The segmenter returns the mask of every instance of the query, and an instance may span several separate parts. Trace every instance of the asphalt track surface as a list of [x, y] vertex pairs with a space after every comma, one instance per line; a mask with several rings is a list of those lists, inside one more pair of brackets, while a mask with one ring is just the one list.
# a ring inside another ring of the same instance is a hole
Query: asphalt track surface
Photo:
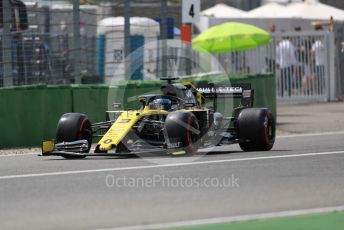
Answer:
[[39, 157], [35, 155], [9, 156], [0, 156], [0, 229], [104, 229], [131, 226], [142, 226], [149, 224], [159, 224], [192, 220], [278, 212], [284, 211], [339, 206], [344, 205], [344, 132], [323, 134], [292, 136], [278, 138], [272, 151], [247, 153], [240, 151], [237, 145], [217, 147], [213, 153], [204, 156], [180, 157], [175, 158], [162, 156], [121, 159], [116, 158], [92, 157], [81, 160], [65, 160], [59, 157]]

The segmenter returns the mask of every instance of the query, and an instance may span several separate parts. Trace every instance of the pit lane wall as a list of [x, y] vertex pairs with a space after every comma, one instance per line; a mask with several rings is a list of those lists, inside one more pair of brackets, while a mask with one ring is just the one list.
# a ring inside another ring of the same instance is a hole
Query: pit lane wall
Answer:
[[[87, 114], [92, 122], [105, 121], [105, 112], [112, 102], [125, 101], [123, 108], [132, 108], [138, 106], [136, 96], [144, 94], [158, 93], [161, 81], [120, 81], [113, 85], [75, 85], [53, 86], [32, 86], [5, 88], [0, 88], [0, 148], [29, 147], [40, 146], [41, 140], [54, 138], [57, 123], [61, 115], [68, 112], [79, 112]], [[240, 75], [230, 76], [230, 83], [251, 83], [252, 87], [255, 91], [255, 97], [254, 106], [259, 107], [267, 107], [271, 109], [276, 117], [276, 103], [275, 80], [274, 76], [269, 74], [257, 74], [255, 75]], [[228, 76], [216, 76], [188, 79], [194, 82], [209, 80], [220, 83], [228, 80]]]

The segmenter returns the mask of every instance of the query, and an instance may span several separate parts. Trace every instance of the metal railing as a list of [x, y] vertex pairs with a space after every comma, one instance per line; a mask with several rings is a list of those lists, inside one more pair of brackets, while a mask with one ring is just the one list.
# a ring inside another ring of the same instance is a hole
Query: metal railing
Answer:
[[318, 32], [302, 32], [304, 33], [293, 32], [288, 35], [284, 34], [278, 34], [274, 35], [274, 44], [276, 48], [275, 53], [275, 71], [277, 86], [277, 92], [278, 99], [283, 100], [295, 101], [296, 100], [319, 100], [324, 101], [333, 99], [333, 89], [330, 84], [334, 81], [334, 75], [331, 71], [334, 67], [333, 57], [335, 53], [331, 53], [331, 47], [335, 42], [331, 39], [333, 34], [323, 31]]
[[227, 72], [232, 73], [257, 73], [272, 72], [276, 77], [276, 83], [277, 97], [279, 101], [319, 101], [333, 100], [335, 88], [334, 63], [334, 43], [333, 34], [325, 31], [306, 31], [302, 32], [286, 32], [273, 34], [273, 39], [272, 43], [254, 50], [223, 54], [218, 56], [220, 62]]

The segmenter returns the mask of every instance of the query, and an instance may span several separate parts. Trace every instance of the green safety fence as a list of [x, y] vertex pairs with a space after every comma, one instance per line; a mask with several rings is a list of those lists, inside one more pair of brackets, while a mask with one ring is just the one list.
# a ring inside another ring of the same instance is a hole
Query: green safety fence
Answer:
[[276, 86], [275, 77], [272, 75], [259, 74], [255, 75], [249, 75], [245, 77], [241, 76], [232, 79], [231, 82], [232, 84], [239, 83], [251, 83], [252, 90], [253, 88], [254, 90], [254, 102], [253, 106], [256, 107], [266, 107], [270, 109], [275, 117], [276, 117], [277, 113], [276, 102], [276, 91], [275, 84]]
[[[68, 112], [78, 112], [87, 114], [92, 122], [105, 121], [105, 111], [111, 109], [111, 104], [115, 102], [122, 104], [124, 108], [137, 108], [139, 104], [137, 100], [137, 95], [159, 93], [161, 81], [155, 80], [153, 81], [120, 81], [111, 86], [102, 84], [94, 85], [41, 86], [35, 86], [4, 88], [0, 89], [0, 106], [1, 110], [0, 117], [0, 148], [24, 147], [39, 146], [42, 139], [50, 138], [54, 138], [57, 122], [62, 114]], [[252, 87], [255, 91], [255, 96], [254, 107], [268, 107], [276, 116], [276, 104], [275, 79], [273, 75], [267, 74], [258, 74], [256, 75], [230, 75], [230, 81], [232, 84], [239, 83], [251, 83]], [[228, 82], [228, 76], [222, 75], [188, 79], [192, 82], [207, 81], [217, 83]]]
[[1, 110], [0, 115], [0, 148], [23, 147], [36, 146], [40, 145], [40, 141], [46, 137], [54, 137], [55, 133], [56, 124], [60, 118], [61, 114], [72, 111], [72, 91], [71, 86], [26, 86], [28, 87], [5, 88], [0, 90], [0, 106]]
[[109, 86], [105, 85], [74, 85], [72, 89], [72, 94], [73, 112], [77, 112], [87, 114], [91, 122], [104, 121], [105, 119], [105, 112], [107, 109], [107, 98], [109, 90]]

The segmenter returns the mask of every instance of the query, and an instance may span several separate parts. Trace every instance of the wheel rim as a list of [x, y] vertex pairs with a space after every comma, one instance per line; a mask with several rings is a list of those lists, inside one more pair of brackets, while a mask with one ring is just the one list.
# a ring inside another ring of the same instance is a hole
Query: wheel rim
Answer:
[[187, 141], [186, 145], [190, 152], [194, 152], [196, 150], [194, 146], [198, 139], [198, 135], [195, 131], [198, 129], [195, 127], [193, 127], [198, 125], [192, 125], [193, 123], [192, 117], [189, 117], [188, 120], [188, 127], [186, 135], [186, 141]]
[[89, 144], [89, 148], [91, 147], [92, 141], [92, 133], [91, 124], [88, 118], [84, 118], [82, 122], [81, 123], [79, 133], [79, 138], [81, 139], [85, 139], [87, 140]]
[[270, 145], [274, 142], [275, 136], [275, 126], [273, 118], [271, 112], [269, 112], [266, 117], [265, 119], [266, 119], [264, 126], [265, 126], [265, 133], [266, 143]]

